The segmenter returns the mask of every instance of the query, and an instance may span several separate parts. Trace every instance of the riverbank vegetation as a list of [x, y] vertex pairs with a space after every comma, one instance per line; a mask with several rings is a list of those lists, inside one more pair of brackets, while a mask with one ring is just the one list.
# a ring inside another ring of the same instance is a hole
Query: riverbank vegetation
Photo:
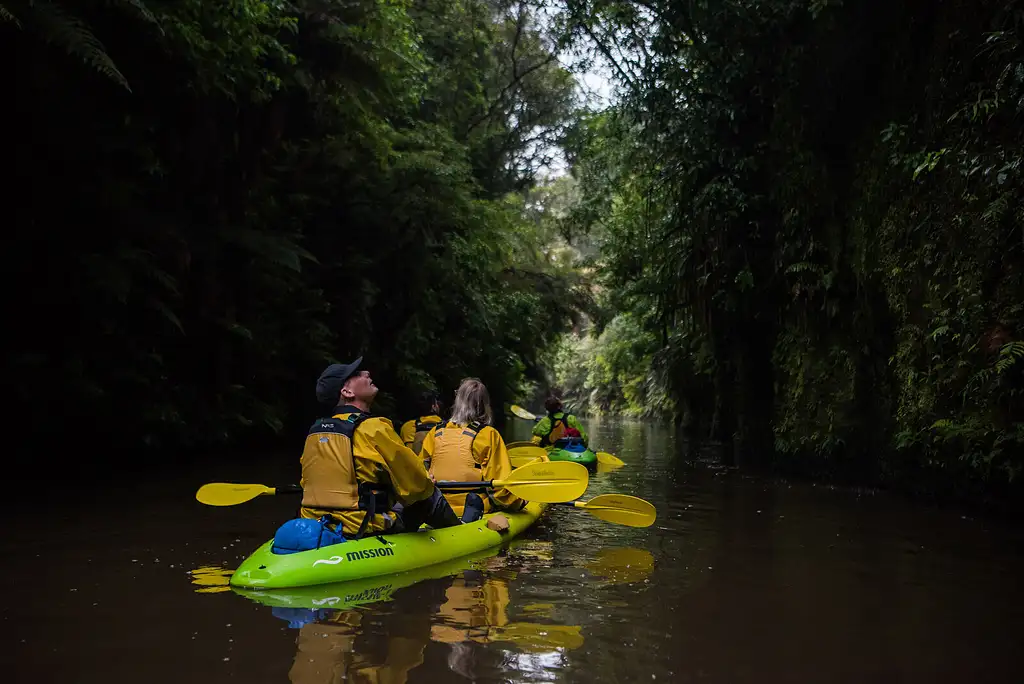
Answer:
[[[436, 386], [447, 397], [464, 375], [482, 377], [497, 406], [557, 383], [579, 410], [679, 420], [690, 439], [724, 442], [729, 460], [747, 465], [978, 499], [1015, 492], [1024, 472], [1024, 2], [889, 2], [822, 0], [633, 1], [389, 0], [31, 2], [0, 2], [1, 49], [14, 69], [9, 148], [9, 381], [21, 426], [126, 447], [211, 447], [302, 430], [313, 411], [312, 382], [325, 363], [364, 354], [383, 392], [381, 410], [405, 418], [417, 390]], [[585, 107], [569, 65], [589, 62], [606, 65], [618, 94], [613, 107]], [[549, 169], [565, 163], [568, 173], [551, 181]]]
[[[1024, 466], [1024, 177], [1024, 4], [1017, 2], [884, 3], [871, 1], [580, 2], [568, 2], [563, 24], [611, 64], [625, 96], [620, 107], [588, 121], [576, 169], [584, 199], [576, 213], [576, 228], [600, 238], [606, 289], [615, 293], [619, 315], [595, 336], [569, 342], [577, 359], [592, 358], [588, 376], [562, 374], [598, 399], [612, 387], [630, 411], [642, 405], [632, 397], [665, 397], [664, 412], [682, 416], [690, 436], [722, 439], [737, 462], [796, 472], [888, 483], [942, 494], [985, 497], [1018, 485]], [[634, 372], [616, 373], [623, 358]]]
[[406, 417], [416, 391], [434, 386], [447, 397], [464, 375], [479, 375], [501, 403], [552, 338], [570, 325], [581, 305], [572, 272], [552, 267], [524, 208], [536, 179], [569, 131], [577, 98], [574, 79], [555, 59], [555, 44], [524, 2], [390, 0], [269, 2], [260, 0], [83, 2], [3, 0], [0, 33], [8, 63], [17, 65], [10, 107], [8, 224], [10, 348], [6, 373], [22, 426], [133, 449], [143, 445], [198, 448], [304, 429], [316, 410], [312, 384], [327, 362], [363, 355], [382, 391], [380, 410]]

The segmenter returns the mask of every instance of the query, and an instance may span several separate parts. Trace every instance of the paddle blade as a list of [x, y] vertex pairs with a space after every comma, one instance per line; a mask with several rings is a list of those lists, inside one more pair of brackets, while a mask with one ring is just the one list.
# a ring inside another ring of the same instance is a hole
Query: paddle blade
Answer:
[[514, 404], [510, 406], [510, 410], [514, 415], [525, 420], [530, 420], [532, 421], [537, 419], [536, 415], [528, 411], [522, 407]]
[[210, 483], [201, 487], [196, 494], [196, 499], [201, 503], [213, 506], [230, 506], [244, 503], [264, 494], [274, 494], [276, 489], [257, 484]]
[[583, 495], [589, 483], [589, 475], [586, 468], [578, 463], [568, 462], [538, 462], [514, 469], [508, 479], [492, 481], [495, 487], [503, 487], [516, 496], [529, 501], [544, 503], [560, 503], [570, 501]]
[[543, 461], [547, 459], [547, 451], [541, 447], [531, 443], [528, 443], [523, 445], [511, 447], [508, 449], [513, 468], [519, 468], [539, 460]]
[[515, 469], [534, 463], [539, 459], [529, 454], [510, 454], [510, 458], [512, 466]]
[[510, 450], [514, 448], [525, 447], [531, 447], [538, 446], [535, 442], [531, 441], [516, 441], [512, 442], [506, 442], [506, 448]]
[[625, 463], [614, 455], [606, 452], [597, 452], [596, 456], [597, 456], [598, 463], [611, 466], [624, 466]]
[[533, 459], [539, 458], [544, 460], [547, 456], [547, 450], [537, 445], [530, 444], [530, 445], [519, 446], [511, 447], [508, 449], [510, 456], [528, 456]]
[[606, 494], [597, 496], [586, 502], [578, 501], [573, 504], [577, 508], [581, 508], [600, 519], [616, 524], [634, 527], [648, 527], [656, 521], [656, 509], [652, 504], [645, 500], [635, 497], [619, 494]]

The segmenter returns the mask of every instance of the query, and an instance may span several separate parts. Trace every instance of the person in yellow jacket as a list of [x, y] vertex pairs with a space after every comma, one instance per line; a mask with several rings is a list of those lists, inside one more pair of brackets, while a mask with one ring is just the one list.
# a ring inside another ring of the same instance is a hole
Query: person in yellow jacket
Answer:
[[[418, 407], [419, 417], [405, 422], [401, 427], [400, 434], [405, 445], [410, 447], [416, 453], [420, 455], [423, 441], [429, 432], [443, 421], [439, 414], [441, 410], [441, 401], [434, 391], [426, 391], [421, 394]], [[429, 469], [429, 462], [425, 462], [424, 466]]]
[[319, 377], [316, 387], [317, 400], [325, 407], [332, 407], [329, 417], [318, 419], [310, 428], [301, 458], [303, 497], [299, 517], [320, 520], [324, 515], [340, 525], [342, 533], [350, 539], [383, 532], [413, 531], [425, 522], [437, 529], [460, 524], [459, 518], [423, 468], [421, 458], [404, 444], [388, 419], [370, 415], [370, 409], [378, 390], [367, 370], [359, 370], [362, 357], [349, 364], [331, 364]]
[[[509, 453], [499, 432], [491, 426], [492, 414], [488, 390], [477, 378], [465, 378], [456, 392], [451, 418], [443, 425], [436, 428], [425, 437], [421, 454], [430, 461], [430, 475], [432, 479], [465, 482], [508, 478], [512, 470]], [[474, 493], [449, 495], [452, 508], [463, 507], [462, 522], [472, 522], [489, 510], [499, 509], [510, 512], [520, 511], [527, 503], [501, 487], [481, 495]]]
[[585, 430], [575, 415], [564, 411], [561, 399], [553, 393], [545, 401], [546, 416], [539, 421], [532, 431], [532, 441], [546, 448], [552, 446], [561, 439], [577, 438], [581, 439], [585, 447], [589, 441]]

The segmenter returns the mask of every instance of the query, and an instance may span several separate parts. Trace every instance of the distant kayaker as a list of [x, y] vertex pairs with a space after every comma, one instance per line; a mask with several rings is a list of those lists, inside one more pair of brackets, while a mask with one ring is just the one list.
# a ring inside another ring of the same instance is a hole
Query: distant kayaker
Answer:
[[[498, 431], [491, 426], [492, 413], [488, 391], [483, 383], [475, 378], [465, 378], [456, 392], [451, 418], [428, 434], [424, 440], [421, 455], [430, 460], [430, 474], [433, 479], [464, 482], [506, 479], [512, 471], [511, 460], [503, 439]], [[478, 519], [486, 512], [496, 509], [512, 512], [521, 510], [527, 503], [504, 489], [496, 489], [483, 494], [449, 494], [449, 500], [454, 508], [464, 507], [462, 518], [463, 522], [471, 522]]]
[[[400, 434], [405, 445], [410, 447], [417, 454], [421, 453], [423, 440], [430, 431], [443, 422], [440, 416], [441, 408], [441, 400], [435, 391], [425, 391], [420, 395], [417, 408], [419, 417], [405, 422], [400, 429]], [[424, 466], [429, 469], [429, 461], [424, 461]]]
[[558, 394], [552, 393], [545, 401], [546, 416], [539, 421], [532, 431], [533, 441], [543, 447], [550, 447], [560, 440], [575, 437], [581, 439], [584, 445], [588, 445], [588, 437], [582, 425], [575, 415], [564, 411], [562, 402]]
[[324, 515], [341, 522], [343, 534], [349, 538], [384, 532], [414, 531], [423, 523], [439, 528], [461, 524], [459, 518], [423, 468], [421, 458], [404, 444], [388, 419], [369, 415], [378, 390], [367, 370], [359, 370], [362, 361], [360, 357], [350, 364], [332, 364], [321, 374], [316, 385], [316, 397], [331, 417], [318, 419], [310, 428], [301, 459], [303, 496], [300, 517], [319, 520]]

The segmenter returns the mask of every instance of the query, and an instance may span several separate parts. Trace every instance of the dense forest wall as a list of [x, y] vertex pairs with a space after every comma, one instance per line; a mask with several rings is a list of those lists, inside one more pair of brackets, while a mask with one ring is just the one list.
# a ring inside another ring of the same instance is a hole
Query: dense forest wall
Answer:
[[[22, 435], [71, 436], [110, 447], [212, 448], [301, 432], [314, 412], [312, 382], [325, 363], [364, 354], [382, 390], [380, 409], [398, 419], [410, 415], [415, 392], [432, 386], [448, 397], [463, 375], [481, 376], [497, 406], [558, 382], [579, 409], [681, 419], [690, 437], [725, 442], [727, 460], [747, 465], [978, 499], [1012, 495], [1024, 464], [1024, 178], [1024, 5], [1016, 0], [921, 0], [900, 4], [830, 0], [645, 2], [372, 0], [297, 2], [4, 2], [0, 6], [0, 48], [12, 66], [8, 167], [8, 386]], [[606, 111], [584, 111], [559, 54], [578, 47], [608, 66], [622, 97]], [[566, 149], [572, 177], [537, 187], [538, 173]]]
[[[695, 439], [710, 435], [730, 444], [733, 460], [750, 465], [901, 486], [933, 493], [978, 498], [1008, 493], [1024, 466], [1024, 209], [1024, 47], [1024, 6], [1019, 2], [762, 2], [750, 0], [680, 3], [652, 2], [567, 3], [562, 19], [569, 30], [610, 64], [625, 94], [620, 108], [592, 119], [574, 171], [585, 199], [575, 211], [575, 229], [602, 244], [604, 284], [621, 319], [615, 326], [596, 326], [611, 366], [620, 351], [615, 402], [635, 411], [641, 407], [622, 388], [648, 387], [666, 398], [663, 412], [680, 416]], [[611, 385], [577, 375], [575, 383], [587, 398], [601, 399]]]
[[261, 442], [271, 435], [302, 433], [316, 414], [313, 386], [325, 364], [363, 354], [381, 390], [379, 409], [398, 419], [412, 415], [411, 399], [422, 389], [436, 388], [448, 399], [463, 376], [480, 376], [499, 407], [538, 363], [539, 353], [576, 315], [571, 276], [550, 267], [523, 207], [539, 168], [550, 161], [575, 106], [574, 78], [554, 59], [554, 44], [523, 2], [394, 0], [267, 2], [255, 0], [81, 2], [6, 0], [0, 6], [0, 50], [12, 68], [8, 90], [6, 215], [8, 352], [5, 373], [19, 434], [74, 438], [74, 443], [138, 451], [145, 446], [192, 449]]

